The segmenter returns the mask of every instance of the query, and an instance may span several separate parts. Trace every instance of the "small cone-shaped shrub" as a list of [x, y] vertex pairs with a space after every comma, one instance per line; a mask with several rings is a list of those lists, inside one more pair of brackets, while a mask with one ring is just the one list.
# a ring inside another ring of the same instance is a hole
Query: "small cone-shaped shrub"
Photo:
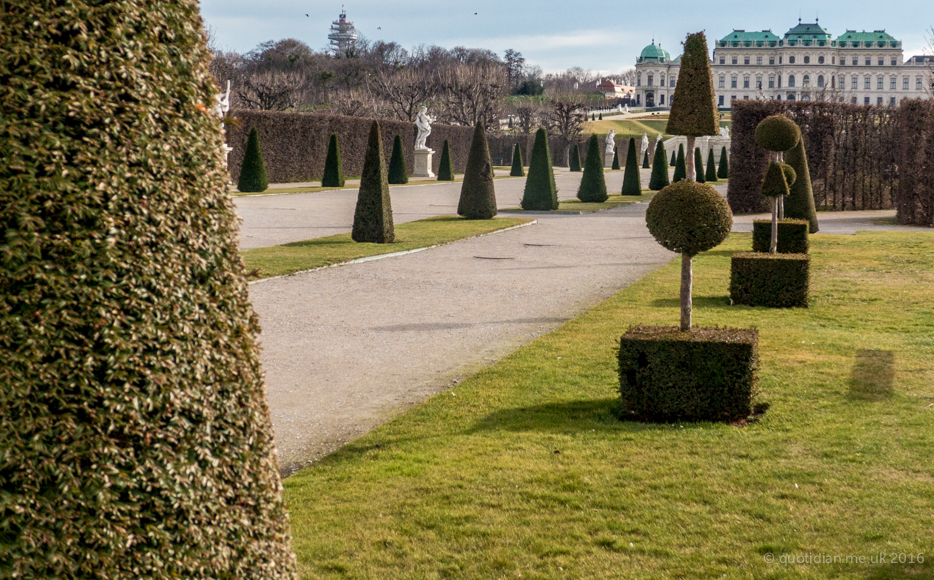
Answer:
[[448, 140], [445, 140], [440, 161], [437, 179], [439, 181], [454, 181], [455, 178], [451, 159], [450, 146]]
[[546, 128], [542, 127], [537, 130], [531, 155], [530, 164], [523, 195], [520, 205], [525, 210], [545, 211], [556, 210], [558, 206], [557, 192], [551, 160], [547, 133]]
[[582, 170], [579, 148], [578, 143], [573, 146], [569, 163], [569, 170], [573, 172], [578, 172]]
[[703, 160], [701, 152], [699, 147], [696, 147], [694, 152], [695, 160], [695, 166], [697, 174], [696, 177], [696, 181], [699, 183], [705, 183], [705, 176], [703, 170]]
[[332, 134], [329, 141], [329, 145], [326, 159], [324, 173], [322, 180], [322, 187], [343, 187], [345, 183], [337, 134]]
[[497, 212], [493, 175], [489, 149], [483, 124], [478, 122], [475, 128], [463, 181], [457, 214], [469, 219], [492, 219]]
[[366, 243], [392, 243], [394, 239], [394, 227], [386, 166], [383, 151], [379, 125], [375, 120], [371, 126], [355, 211], [352, 233], [352, 239], [357, 242]]
[[514, 147], [512, 163], [510, 175], [520, 177], [525, 176], [525, 172], [523, 167], [523, 163], [521, 149], [517, 142]]
[[677, 159], [673, 176], [672, 183], [676, 183], [686, 179], [686, 171], [685, 156], [683, 144], [679, 144]]
[[602, 121], [603, 119], [602, 113], [600, 113], [598, 118]]
[[592, 134], [589, 142], [584, 171], [577, 194], [577, 198], [584, 202], [591, 202], [602, 203], [608, 199], [604, 173], [602, 155], [596, 134]]
[[388, 172], [388, 184], [406, 184], [408, 180], [407, 170], [403, 153], [401, 136], [396, 135], [394, 139], [390, 162]]
[[647, 149], [644, 154], [643, 162], [642, 164], [642, 168], [646, 169], [650, 168], [648, 149]]
[[676, 165], [676, 152], [672, 151], [670, 162], [670, 167], [675, 167]]
[[713, 148], [710, 147], [708, 155], [705, 176], [706, 182], [717, 182], [718, 180], [714, 156]]
[[637, 160], [636, 143], [634, 138], [630, 138], [626, 164], [621, 194], [624, 195], [641, 195], [641, 182], [640, 171]]
[[726, 147], [722, 147], [721, 152], [717, 173], [717, 177], [721, 179], [727, 179], [729, 175], [729, 167], [728, 156]]
[[260, 330], [249, 296], [238, 240], [239, 221], [229, 195], [220, 121], [209, 110], [217, 90], [208, 69], [210, 58], [197, 5], [194, 1], [100, 2], [62, 0], [48, 3], [4, 2], [0, 32], [0, 136], [0, 428], [0, 574], [4, 578], [60, 579], [255, 578], [286, 580], [296, 575], [257, 341]]
[[656, 146], [655, 156], [652, 169], [652, 173], [650, 178], [649, 189], [653, 191], [659, 191], [669, 184], [668, 166], [664, 145], [660, 139]]
[[593, 121], [597, 120], [595, 118], [595, 116], [592, 112], [591, 119]]
[[612, 163], [611, 169], [616, 170], [618, 170], [622, 167], [620, 167], [618, 151], [618, 147], [614, 146], [614, 155]]
[[254, 126], [250, 131], [238, 181], [238, 190], [241, 192], [263, 192], [268, 188], [268, 184], [262, 155], [259, 143], [257, 131]]
[[790, 187], [790, 192], [788, 198], [784, 200], [784, 214], [786, 218], [807, 220], [809, 224], [809, 233], [815, 233], [819, 230], [811, 181], [804, 144], [802, 138], [797, 145], [785, 154], [785, 161], [796, 172], [796, 179]]

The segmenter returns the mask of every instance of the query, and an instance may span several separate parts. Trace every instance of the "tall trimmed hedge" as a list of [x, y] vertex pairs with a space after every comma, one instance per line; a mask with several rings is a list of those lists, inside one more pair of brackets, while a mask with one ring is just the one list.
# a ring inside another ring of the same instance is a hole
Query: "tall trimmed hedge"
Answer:
[[218, 89], [210, 77], [198, 5], [193, 0], [101, 3], [62, 0], [54, 3], [6, 2], [0, 34], [0, 326], [0, 576], [7, 578], [238, 578], [293, 579], [296, 575], [257, 343], [260, 327], [251, 305], [238, 244], [238, 219], [228, 194], [220, 120], [208, 110]]
[[557, 210], [558, 206], [557, 192], [551, 160], [548, 136], [546, 129], [542, 127], [537, 130], [530, 160], [529, 170], [520, 204], [523, 209], [528, 210], [546, 211]]
[[457, 214], [469, 219], [492, 219], [497, 213], [497, 208], [492, 167], [483, 122], [478, 122], [475, 127], [474, 136], [462, 185]]
[[659, 140], [656, 145], [655, 157], [650, 178], [649, 189], [653, 191], [659, 191], [669, 184], [668, 165], [663, 142]]
[[337, 134], [332, 134], [329, 140], [328, 153], [326, 158], [324, 175], [322, 179], [322, 187], [343, 187], [345, 183], [340, 155], [340, 150]]
[[402, 143], [401, 136], [396, 135], [394, 139], [388, 170], [388, 184], [404, 184], [408, 183], [408, 173], [405, 160], [402, 149]]
[[514, 148], [510, 176], [517, 177], [521, 177], [525, 176], [525, 173], [523, 165], [522, 152], [518, 143], [516, 143]]
[[784, 201], [784, 216], [791, 219], [799, 219], [808, 221], [809, 233], [816, 233], [819, 228], [815, 204], [805, 148], [803, 138], [797, 145], [785, 154], [785, 162], [796, 172], [796, 180], [791, 184], [789, 196]]
[[699, 147], [695, 147], [694, 155], [695, 159], [696, 181], [700, 183], [705, 183], [706, 181], [705, 175], [703, 171], [704, 167], [702, 159], [702, 155]]
[[683, 144], [679, 144], [676, 164], [672, 179], [672, 184], [686, 179], [686, 173], [685, 156]]
[[383, 151], [379, 122], [373, 121], [371, 127], [355, 212], [351, 238], [358, 243], [392, 243], [394, 239], [394, 228], [388, 180], [388, 174]]
[[623, 195], [631, 195], [636, 196], [641, 195], [641, 179], [640, 170], [637, 163], [637, 158], [636, 147], [634, 138], [630, 138], [628, 149], [627, 158], [624, 176], [621, 193]]
[[713, 148], [709, 149], [705, 176], [705, 180], [709, 182], [717, 182], [718, 180], [716, 165], [715, 165]]
[[580, 152], [578, 144], [574, 144], [570, 157], [569, 164], [569, 170], [573, 172], [578, 172], [582, 171]]
[[721, 179], [728, 179], [729, 175], [729, 165], [727, 149], [726, 147], [722, 147], [717, 171], [717, 177]]
[[454, 181], [455, 177], [452, 164], [449, 141], [445, 139], [443, 146], [441, 158], [437, 175], [437, 181]]
[[607, 189], [604, 175], [602, 155], [600, 149], [597, 136], [592, 133], [589, 143], [584, 171], [577, 194], [577, 198], [584, 202], [591, 202], [602, 203], [608, 199]]
[[263, 192], [268, 188], [268, 184], [262, 154], [256, 129], [252, 128], [250, 131], [244, 156], [242, 168], [238, 181], [238, 190], [245, 193], [252, 192]]

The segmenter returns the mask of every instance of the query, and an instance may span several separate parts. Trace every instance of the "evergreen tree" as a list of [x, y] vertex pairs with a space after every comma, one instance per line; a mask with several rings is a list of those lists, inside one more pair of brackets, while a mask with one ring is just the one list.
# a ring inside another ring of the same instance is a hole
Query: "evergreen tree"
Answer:
[[641, 195], [641, 178], [637, 160], [636, 143], [634, 138], [630, 138], [622, 188], [621, 195], [632, 195], [636, 196]]
[[644, 153], [643, 163], [642, 164], [642, 168], [646, 169], [650, 168], [648, 151], [647, 149]]
[[352, 239], [357, 242], [366, 243], [392, 243], [394, 239], [394, 227], [386, 166], [384, 158], [381, 136], [378, 122], [374, 121], [371, 126], [355, 211], [352, 233]]
[[545, 128], [541, 126], [536, 133], [530, 161], [528, 176], [526, 180], [523, 196], [520, 204], [523, 209], [540, 211], [557, 210], [558, 206], [557, 192], [552, 165], [547, 132]]
[[676, 152], [672, 150], [671, 158], [669, 166], [671, 167], [675, 167], [676, 165]]
[[650, 181], [649, 185], [649, 189], [653, 191], [659, 191], [669, 184], [668, 166], [664, 145], [660, 139], [657, 143]]
[[677, 159], [673, 176], [672, 183], [676, 183], [679, 181], [686, 179], [686, 169], [684, 149], [683, 144], [679, 144]]
[[706, 172], [705, 177], [707, 182], [717, 182], [718, 180], [714, 158], [713, 148], [710, 147], [707, 161]]
[[602, 113], [600, 113], [599, 116], [599, 120], [602, 121], [603, 119]]
[[458, 214], [468, 219], [492, 219], [497, 213], [497, 209], [492, 168], [489, 149], [483, 124], [479, 120], [476, 124], [467, 163], [458, 208]]
[[807, 220], [809, 224], [809, 232], [813, 234], [819, 229], [808, 164], [803, 139], [801, 139], [796, 146], [785, 153], [785, 162], [795, 171], [797, 178], [790, 187], [790, 194], [784, 201], [784, 214], [786, 218]]
[[592, 112], [591, 116], [591, 120], [594, 121], [596, 120], [595, 116]]
[[0, 29], [0, 151], [0, 439], [0, 573], [4, 578], [73, 579], [102, 578], [256, 578], [284, 580], [296, 577], [258, 346], [259, 323], [249, 299], [238, 239], [239, 221], [229, 197], [220, 120], [207, 110], [218, 90], [209, 72], [210, 58], [197, 5], [194, 1], [98, 2], [60, 0], [52, 3], [5, 2]]
[[452, 163], [449, 142], [445, 139], [443, 147], [437, 179], [439, 181], [454, 181], [455, 178]]
[[615, 170], [619, 170], [620, 168], [619, 158], [618, 151], [618, 147], [614, 146], [614, 155], [612, 163], [611, 169]]
[[592, 134], [589, 142], [584, 171], [577, 194], [578, 199], [585, 202], [593, 202], [602, 203], [608, 199], [604, 173], [602, 156], [596, 134]]
[[580, 172], [582, 169], [579, 149], [579, 145], [575, 144], [572, 150], [569, 165], [569, 170], [573, 172]]
[[681, 65], [674, 94], [672, 99], [667, 130], [669, 134], [687, 136], [687, 162], [685, 179], [696, 180], [701, 168], [695, 168], [693, 152], [696, 136], [717, 135], [719, 131], [718, 121], [719, 115], [715, 103], [713, 83], [711, 74], [709, 54], [704, 32], [689, 34], [684, 44], [684, 52], [681, 58]]
[[728, 179], [729, 169], [727, 151], [726, 147], [722, 147], [721, 152], [717, 173], [718, 178], [723, 179]]
[[254, 126], [250, 131], [241, 167], [238, 183], [238, 190], [245, 193], [250, 192], [263, 192], [268, 188], [268, 184], [262, 155], [259, 143], [257, 130]]
[[525, 176], [522, 157], [521, 148], [517, 142], [514, 147], [512, 165], [510, 175], [520, 177]]
[[697, 183], [703, 183], [706, 181], [705, 176], [703, 171], [703, 164], [702, 155], [699, 147], [695, 147], [694, 156], [694, 164], [697, 172], [696, 179]]
[[322, 182], [322, 187], [343, 187], [345, 183], [338, 139], [337, 134], [332, 134], [330, 137]]
[[408, 180], [407, 170], [402, 147], [403, 147], [401, 137], [397, 134], [394, 139], [390, 162], [388, 172], [388, 184], [406, 184]]

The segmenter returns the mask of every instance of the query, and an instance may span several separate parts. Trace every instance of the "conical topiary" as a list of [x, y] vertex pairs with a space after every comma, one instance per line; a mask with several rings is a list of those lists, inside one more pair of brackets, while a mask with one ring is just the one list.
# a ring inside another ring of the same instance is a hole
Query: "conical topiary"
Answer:
[[649, 189], [653, 191], [659, 191], [669, 184], [668, 165], [663, 141], [659, 140], [656, 146], [655, 156], [649, 185]]
[[597, 136], [593, 133], [589, 142], [584, 171], [577, 194], [577, 198], [584, 202], [592, 202], [601, 203], [607, 200], [608, 197], [604, 174], [602, 157]]
[[679, 144], [677, 159], [674, 172], [672, 179], [672, 184], [686, 179], [686, 174], [685, 157], [683, 144]]
[[579, 145], [575, 144], [572, 150], [569, 163], [569, 170], [573, 172], [580, 172], [582, 169], [579, 149]]
[[728, 156], [726, 147], [722, 147], [719, 162], [717, 173], [717, 177], [721, 179], [727, 179], [729, 174]]
[[493, 175], [489, 149], [483, 124], [478, 121], [475, 127], [461, 191], [457, 214], [469, 219], [492, 219], [497, 212]]
[[688, 161], [685, 170], [685, 179], [696, 180], [702, 167], [694, 167], [693, 151], [696, 137], [706, 135], [717, 135], [719, 131], [718, 120], [719, 116], [715, 101], [709, 54], [704, 32], [687, 35], [686, 39], [674, 95], [672, 97], [667, 130], [669, 134], [686, 136]]
[[621, 195], [641, 195], [641, 180], [640, 171], [637, 161], [636, 144], [634, 138], [630, 138], [622, 188]]
[[406, 184], [408, 181], [407, 169], [403, 152], [401, 136], [396, 135], [394, 139], [388, 171], [388, 184]]
[[706, 181], [705, 176], [703, 170], [703, 161], [701, 152], [699, 147], [695, 147], [694, 155], [695, 161], [695, 167], [697, 171], [696, 178], [697, 183], [703, 183]]
[[392, 243], [394, 239], [394, 228], [386, 165], [384, 158], [379, 123], [374, 121], [371, 126], [355, 211], [352, 233], [352, 239], [357, 242], [374, 243]]
[[611, 167], [611, 169], [615, 170], [619, 170], [620, 168], [619, 158], [618, 151], [618, 147], [614, 146], [614, 155]]
[[718, 180], [714, 156], [713, 148], [710, 148], [709, 150], [706, 168], [705, 179], [708, 182], [717, 182]]
[[648, 149], [645, 150], [643, 159], [642, 168], [646, 169], [650, 168]]
[[330, 138], [322, 181], [322, 187], [343, 187], [345, 183], [337, 134], [332, 134]]
[[445, 139], [443, 146], [437, 179], [439, 181], [454, 181], [455, 178], [452, 163], [449, 142]]
[[676, 167], [676, 153], [673, 149], [671, 156], [670, 165], [668, 166], [672, 167]]
[[522, 209], [527, 210], [546, 211], [557, 210], [558, 206], [557, 192], [552, 165], [547, 133], [546, 128], [540, 127], [536, 134], [531, 156], [528, 174], [525, 185], [523, 197], [520, 203]]
[[250, 131], [242, 163], [237, 187], [240, 192], [263, 192], [268, 188], [268, 184], [262, 155], [259, 143], [257, 130], [254, 126]]
[[96, 2], [62, 0], [52, 3], [7, 2], [0, 28], [0, 135], [0, 386], [0, 573], [5, 578], [235, 578], [294, 579], [296, 574], [257, 342], [260, 325], [250, 302], [238, 241], [239, 221], [229, 196], [220, 120], [209, 111], [217, 90], [207, 67], [211, 58], [194, 1]]
[[517, 142], [514, 147], [510, 176], [521, 177], [526, 175], [523, 167], [523, 163], [521, 149]]
[[784, 213], [786, 218], [807, 220], [809, 224], [809, 233], [816, 233], [819, 229], [806, 153], [802, 138], [797, 145], [785, 154], [785, 161], [796, 173], [796, 179], [790, 187], [790, 194], [784, 202]]
[[603, 119], [602, 113], [600, 113], [598, 117], [598, 118], [601, 122]]

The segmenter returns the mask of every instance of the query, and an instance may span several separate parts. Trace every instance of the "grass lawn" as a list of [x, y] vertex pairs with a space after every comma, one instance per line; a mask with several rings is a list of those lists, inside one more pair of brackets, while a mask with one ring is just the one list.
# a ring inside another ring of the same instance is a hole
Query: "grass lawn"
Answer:
[[341, 234], [269, 247], [246, 250], [242, 253], [247, 270], [259, 270], [259, 278], [285, 275], [360, 258], [438, 245], [492, 232], [532, 221], [527, 218], [497, 218], [490, 220], [468, 220], [455, 216], [441, 216], [395, 225], [396, 242], [389, 244], [357, 243], [352, 240], [350, 233]]
[[[634, 119], [593, 121], [586, 121], [583, 125], [582, 134], [586, 136], [591, 133], [606, 134], [611, 129], [615, 130], [618, 138], [626, 138], [635, 137], [638, 141], [645, 132], [654, 143], [654, 137], [661, 132], [666, 140], [672, 136], [666, 133], [668, 122], [667, 114], [654, 116], [647, 116]], [[720, 127], [731, 127], [731, 120], [720, 120]]]
[[[733, 234], [722, 246], [695, 259], [695, 322], [701, 324], [760, 328], [760, 400], [772, 405], [761, 421], [742, 427], [708, 423], [651, 425], [619, 422], [613, 417], [617, 396], [615, 341], [633, 323], [677, 325], [679, 262], [670, 263], [575, 320], [284, 481], [295, 545], [303, 578], [525, 578], [604, 578], [881, 579], [934, 578], [931, 531], [934, 527], [934, 354], [934, 236], [924, 231], [812, 237], [812, 288], [810, 309], [777, 310], [727, 305], [730, 253], [751, 247], [750, 234]], [[866, 563], [781, 564], [788, 557], [866, 557]], [[893, 552], [908, 560], [923, 551], [924, 564], [891, 563]], [[890, 563], [871, 564], [882, 553]]]

